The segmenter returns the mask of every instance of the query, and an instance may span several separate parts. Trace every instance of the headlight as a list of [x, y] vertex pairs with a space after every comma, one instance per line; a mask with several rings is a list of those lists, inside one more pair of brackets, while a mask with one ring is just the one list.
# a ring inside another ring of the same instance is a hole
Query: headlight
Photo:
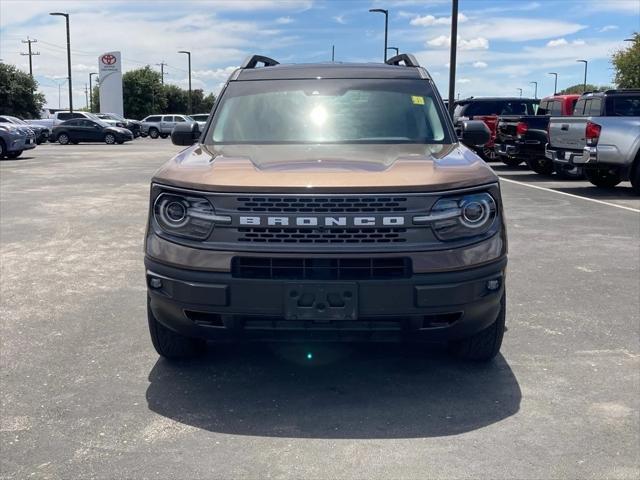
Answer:
[[168, 234], [192, 239], [201, 240], [208, 238], [214, 226], [215, 221], [224, 217], [217, 217], [213, 207], [206, 198], [196, 196], [161, 193], [155, 201], [153, 211], [155, 220], [160, 228]]
[[414, 217], [414, 224], [430, 224], [436, 236], [442, 241], [453, 240], [481, 235], [489, 231], [494, 224], [497, 216], [496, 202], [489, 193], [478, 193], [459, 196], [440, 198], [433, 206], [429, 215]]

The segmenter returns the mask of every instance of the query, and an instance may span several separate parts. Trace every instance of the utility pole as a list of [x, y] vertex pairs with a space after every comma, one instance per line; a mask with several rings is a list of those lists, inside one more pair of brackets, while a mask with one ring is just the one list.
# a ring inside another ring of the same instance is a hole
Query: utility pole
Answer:
[[85, 93], [86, 107], [88, 110], [89, 106], [89, 101], [88, 90], [88, 86], [85, 82]]
[[98, 75], [98, 73], [96, 72], [93, 72], [89, 73], [89, 99], [90, 103], [89, 104], [90, 112], [93, 113], [93, 95], [92, 80], [92, 76], [94, 75]]
[[182, 53], [187, 55], [188, 57], [188, 85], [189, 89], [188, 92], [188, 107], [189, 111], [188, 114], [194, 113], [192, 111], [192, 93], [191, 70], [191, 52], [189, 51], [180, 51], [177, 53]]
[[521, 99], [522, 95], [523, 89], [521, 88], [516, 88], [519, 92], [519, 96]]
[[164, 78], [165, 74], [164, 70], [164, 66], [167, 66], [167, 64], [163, 62], [160, 63], [155, 65], [161, 66], [160, 67], [161, 73], [161, 84], [164, 85]]
[[584, 63], [584, 76], [583, 89], [583, 93], [586, 92], [587, 79], [587, 75], [588, 61], [586, 60], [575, 60], [580, 63]]
[[29, 73], [31, 77], [32, 79], [33, 77], [32, 60], [32, 56], [36, 55], [40, 55], [40, 52], [32, 52], [32, 43], [37, 43], [37, 39], [31, 39], [27, 36], [27, 40], [22, 40], [23, 45], [24, 44], [28, 44], [28, 53], [22, 53], [19, 55], [25, 56], [29, 56]]
[[335, 45], [332, 45], [332, 56], [331, 61], [334, 62], [335, 60]]
[[451, 32], [450, 63], [449, 85], [448, 106], [450, 115], [452, 116], [455, 107], [454, 103], [456, 75], [457, 38], [458, 14], [458, 0], [452, 0]]

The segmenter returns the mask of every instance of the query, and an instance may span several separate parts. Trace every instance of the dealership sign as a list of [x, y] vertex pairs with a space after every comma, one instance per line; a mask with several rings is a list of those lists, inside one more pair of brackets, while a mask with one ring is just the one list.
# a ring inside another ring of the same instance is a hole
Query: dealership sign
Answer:
[[124, 115], [123, 108], [122, 73], [121, 64], [121, 52], [108, 52], [98, 57], [99, 77], [100, 111], [103, 113], [115, 113], [120, 115]]

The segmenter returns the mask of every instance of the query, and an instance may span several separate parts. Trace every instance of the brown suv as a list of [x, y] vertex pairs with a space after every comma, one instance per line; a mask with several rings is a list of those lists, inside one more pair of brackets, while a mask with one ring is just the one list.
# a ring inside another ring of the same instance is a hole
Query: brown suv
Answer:
[[[488, 360], [499, 352], [505, 325], [505, 275], [507, 243], [498, 179], [489, 167], [457, 138], [450, 118], [428, 72], [409, 54], [401, 54], [382, 64], [351, 64], [281, 65], [267, 57], [251, 56], [229, 78], [202, 130], [197, 123], [178, 125], [172, 133], [173, 143], [189, 146], [161, 168], [152, 180], [145, 262], [148, 291], [148, 319], [152, 341], [159, 354], [171, 359], [201, 353], [207, 340], [254, 339], [331, 340], [424, 340], [449, 342], [454, 352], [467, 359]], [[465, 121], [462, 142], [476, 148], [490, 138], [484, 122]]]

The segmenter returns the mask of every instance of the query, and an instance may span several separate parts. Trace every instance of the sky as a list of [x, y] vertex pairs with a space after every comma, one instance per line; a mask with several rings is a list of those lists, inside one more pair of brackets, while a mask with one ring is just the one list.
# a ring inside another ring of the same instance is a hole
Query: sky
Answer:
[[[371, 7], [389, 10], [389, 45], [414, 54], [432, 75], [441, 93], [446, 97], [448, 89], [451, 0], [184, 0], [180, 1], [60, 0], [0, 0], [0, 59], [28, 72], [27, 45], [22, 43], [27, 37], [38, 40], [32, 47], [41, 54], [33, 57], [34, 73], [50, 107], [68, 106], [66, 85], [58, 86], [66, 77], [66, 37], [63, 17], [48, 16], [49, 11], [70, 12], [74, 106], [84, 106], [88, 74], [98, 70], [98, 55], [108, 51], [121, 50], [125, 71], [148, 65], [159, 70], [158, 63], [165, 62], [165, 82], [187, 87], [187, 58], [179, 50], [191, 50], [193, 87], [218, 92], [228, 76], [248, 54], [258, 53], [269, 56], [283, 63], [306, 63], [331, 61], [331, 46], [335, 44], [335, 60], [343, 62], [381, 62], [384, 48], [384, 15], [367, 12]], [[538, 81], [538, 97], [553, 94], [554, 81], [549, 72], [558, 72], [558, 89], [582, 82], [584, 67], [577, 59], [589, 60], [588, 82], [599, 85], [611, 85], [613, 72], [609, 59], [611, 53], [625, 46], [624, 40], [640, 29], [640, 0], [460, 0], [456, 92], [462, 96], [516, 95], [523, 89], [523, 96], [534, 96], [534, 85], [529, 82]]]

